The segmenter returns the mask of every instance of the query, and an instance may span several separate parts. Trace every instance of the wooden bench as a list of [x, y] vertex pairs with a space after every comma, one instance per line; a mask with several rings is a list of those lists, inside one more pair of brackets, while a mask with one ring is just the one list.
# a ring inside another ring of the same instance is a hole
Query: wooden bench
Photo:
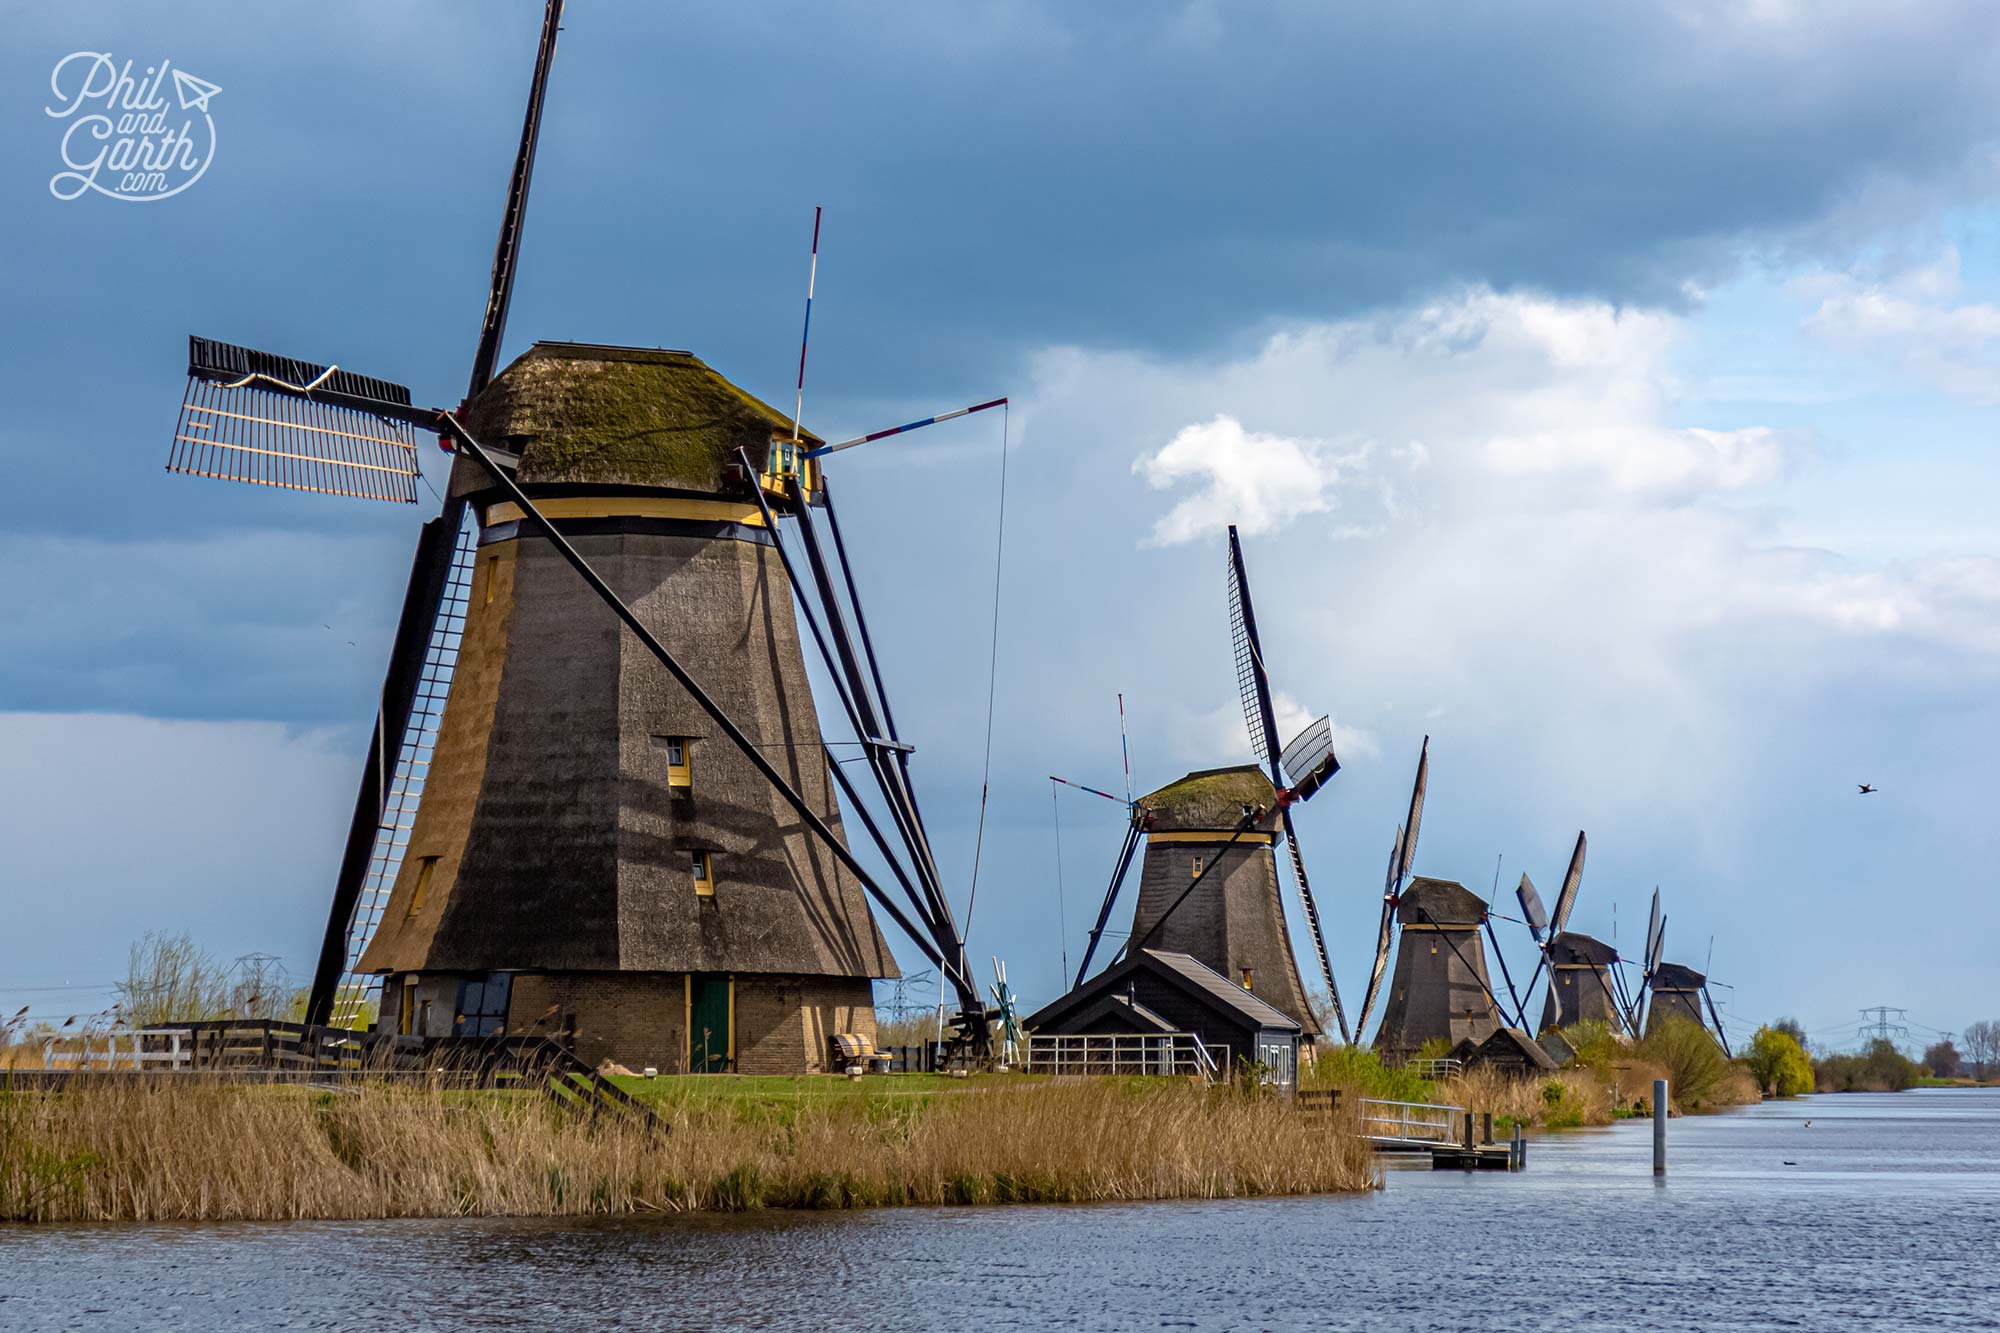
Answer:
[[895, 1058], [893, 1054], [877, 1050], [870, 1039], [859, 1034], [843, 1033], [830, 1037], [837, 1065], [843, 1068], [862, 1067], [880, 1073], [887, 1073]]

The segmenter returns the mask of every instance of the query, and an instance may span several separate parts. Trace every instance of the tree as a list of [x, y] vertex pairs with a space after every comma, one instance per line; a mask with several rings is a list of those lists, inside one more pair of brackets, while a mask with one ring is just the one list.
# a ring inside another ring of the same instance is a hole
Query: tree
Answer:
[[1989, 1019], [1968, 1024], [1962, 1035], [1965, 1057], [1971, 1062], [1975, 1076], [1983, 1080], [1989, 1076], [1996, 1062], [2000, 1062], [2000, 1024]]
[[1809, 1049], [1805, 1031], [1799, 1021], [1794, 1018], [1786, 1017], [1770, 1025], [1772, 1031], [1788, 1036], [1803, 1050]]
[[1765, 1094], [1781, 1097], [1803, 1095], [1814, 1090], [1813, 1066], [1800, 1041], [1780, 1026], [1758, 1028], [1745, 1056], [1746, 1062]]
[[1942, 1040], [1928, 1047], [1922, 1060], [1933, 1076], [1940, 1078], [1955, 1078], [1960, 1073], [1961, 1057], [1954, 1044], [1949, 1040]]

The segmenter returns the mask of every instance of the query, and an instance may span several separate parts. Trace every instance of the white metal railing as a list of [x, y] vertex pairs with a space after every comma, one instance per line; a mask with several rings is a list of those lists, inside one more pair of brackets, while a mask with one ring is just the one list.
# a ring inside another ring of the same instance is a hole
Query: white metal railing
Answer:
[[45, 1039], [43, 1045], [43, 1068], [48, 1069], [68, 1068], [86, 1070], [143, 1069], [154, 1065], [176, 1070], [193, 1066], [192, 1031], [184, 1028], [155, 1027], [82, 1033], [74, 1037]]
[[1194, 1032], [1146, 1035], [1122, 1034], [1034, 1034], [1027, 1038], [1024, 1070], [1031, 1073], [1092, 1075], [1197, 1076], [1213, 1079], [1227, 1072], [1229, 1056], [1227, 1046], [1208, 1047]]
[[1434, 1058], [1412, 1059], [1405, 1062], [1403, 1067], [1422, 1078], [1432, 1080], [1457, 1074], [1463, 1069], [1463, 1062], [1455, 1058]]
[[1464, 1114], [1464, 1107], [1362, 1098], [1359, 1102], [1363, 1136], [1374, 1142], [1393, 1144], [1431, 1144], [1452, 1142], [1456, 1119]]

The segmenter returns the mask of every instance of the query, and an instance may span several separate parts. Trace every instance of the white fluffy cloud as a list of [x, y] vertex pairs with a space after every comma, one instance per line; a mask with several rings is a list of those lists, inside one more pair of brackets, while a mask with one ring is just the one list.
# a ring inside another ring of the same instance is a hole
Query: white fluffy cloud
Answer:
[[1343, 469], [1355, 467], [1365, 460], [1365, 451], [1337, 458], [1320, 441], [1247, 431], [1232, 417], [1219, 413], [1212, 420], [1182, 428], [1164, 447], [1134, 464], [1134, 470], [1157, 489], [1168, 489], [1188, 480], [1197, 480], [1202, 489], [1179, 502], [1153, 526], [1152, 543], [1173, 544], [1212, 534], [1235, 522], [1247, 536], [1279, 530], [1298, 517], [1331, 509]]
[[1868, 356], [1885, 356], [1907, 372], [1963, 401], [1989, 406], [2000, 402], [2000, 305], [1962, 300], [1960, 260], [1956, 247], [1947, 247], [1936, 261], [1881, 277], [1867, 278], [1851, 273], [1820, 274], [1800, 281], [1799, 287], [1818, 302], [1805, 324], [1808, 331], [1837, 347]]

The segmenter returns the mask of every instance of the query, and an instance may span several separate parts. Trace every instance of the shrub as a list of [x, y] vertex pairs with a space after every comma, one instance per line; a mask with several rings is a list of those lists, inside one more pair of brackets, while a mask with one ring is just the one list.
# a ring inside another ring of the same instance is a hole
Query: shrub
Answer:
[[1949, 1040], [1942, 1040], [1930, 1046], [1925, 1052], [1923, 1063], [1933, 1076], [1944, 1079], [1957, 1078], [1962, 1067], [1961, 1057], [1954, 1044]]
[[1375, 1051], [1350, 1046], [1320, 1050], [1302, 1081], [1308, 1087], [1344, 1089], [1351, 1096], [1378, 1098], [1388, 1100], [1427, 1102], [1435, 1099], [1436, 1089], [1432, 1082], [1399, 1065], [1387, 1065]]
[[1922, 1074], [1921, 1067], [1902, 1054], [1891, 1041], [1877, 1038], [1863, 1053], [1827, 1056], [1815, 1065], [1815, 1078], [1817, 1089], [1824, 1092], [1901, 1091], [1915, 1086]]
[[1701, 1024], [1671, 1014], [1639, 1043], [1638, 1051], [1645, 1059], [1663, 1067], [1670, 1084], [1670, 1095], [1682, 1109], [1692, 1111], [1719, 1104], [1732, 1065], [1712, 1035]]
[[1774, 1027], [1762, 1027], [1755, 1033], [1744, 1060], [1763, 1093], [1782, 1097], [1802, 1095], [1814, 1091], [1815, 1077], [1810, 1059], [1793, 1035]]

